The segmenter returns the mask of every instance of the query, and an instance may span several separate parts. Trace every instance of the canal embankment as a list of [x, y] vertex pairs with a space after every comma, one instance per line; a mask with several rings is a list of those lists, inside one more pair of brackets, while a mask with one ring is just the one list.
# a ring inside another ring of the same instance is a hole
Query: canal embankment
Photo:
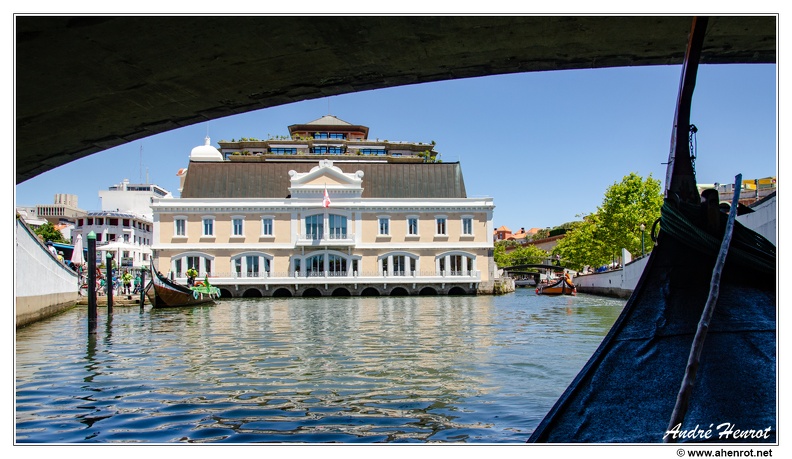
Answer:
[[16, 327], [18, 328], [34, 322], [60, 313], [74, 306], [78, 299], [78, 275], [55, 258], [27, 225], [17, 217], [16, 225], [14, 282]]
[[649, 258], [648, 254], [636, 260], [632, 260], [632, 256], [629, 251], [622, 249], [622, 260], [625, 260], [623, 268], [616, 269], [598, 273], [580, 274], [574, 277], [573, 281], [579, 293], [585, 293], [618, 298], [629, 298], [634, 290], [643, 272]]

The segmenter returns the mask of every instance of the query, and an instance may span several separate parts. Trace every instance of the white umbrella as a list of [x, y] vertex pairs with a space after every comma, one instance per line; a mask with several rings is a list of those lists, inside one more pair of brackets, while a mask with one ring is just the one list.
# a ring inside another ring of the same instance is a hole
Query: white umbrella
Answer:
[[120, 241], [115, 241], [102, 246], [97, 246], [97, 250], [104, 251], [109, 251], [130, 250], [139, 250], [141, 247]]
[[82, 265], [85, 261], [83, 251], [83, 244], [82, 235], [78, 233], [76, 240], [74, 244], [73, 252], [71, 257], [71, 261], [74, 265], [78, 266]]
[[115, 241], [105, 245], [96, 247], [100, 251], [105, 251], [116, 252], [116, 262], [118, 267], [121, 268], [121, 251], [134, 251], [141, 250], [141, 247], [137, 245], [133, 245], [122, 241]]

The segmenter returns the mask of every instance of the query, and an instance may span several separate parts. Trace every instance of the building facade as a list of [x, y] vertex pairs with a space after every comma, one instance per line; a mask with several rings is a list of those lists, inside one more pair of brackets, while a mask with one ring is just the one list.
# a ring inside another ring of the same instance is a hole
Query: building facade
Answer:
[[220, 142], [222, 152], [207, 144], [193, 149], [187, 169], [182, 171], [181, 198], [155, 200], [152, 206], [155, 230], [153, 247], [156, 269], [184, 282], [188, 268], [194, 268], [220, 288], [224, 296], [283, 296], [473, 294], [491, 291], [494, 271], [492, 233], [493, 199], [467, 197], [459, 163], [438, 163], [433, 144], [368, 141], [368, 127], [349, 124], [329, 115], [308, 124], [290, 126], [291, 138], [256, 141], [259, 154], [233, 154], [248, 149], [250, 141]]
[[35, 217], [45, 220], [53, 224], [66, 223], [75, 223], [78, 218], [85, 215], [86, 212], [78, 207], [78, 198], [76, 195], [64, 194], [56, 194], [53, 200], [53, 204], [48, 205], [44, 204], [40, 204], [36, 206]]
[[111, 251], [115, 257], [116, 265], [125, 268], [140, 268], [150, 266], [151, 246], [153, 239], [153, 224], [150, 220], [138, 215], [111, 211], [96, 211], [90, 212], [83, 218], [79, 218], [72, 233], [75, 239], [77, 234], [81, 234], [84, 240], [89, 233], [93, 232], [96, 236], [97, 256], [97, 265], [104, 263], [104, 247], [114, 247]]
[[108, 187], [108, 189], [99, 191], [99, 197], [101, 201], [101, 208], [105, 211], [112, 211], [135, 214], [146, 219], [151, 223], [153, 217], [151, 207], [151, 203], [155, 199], [172, 197], [171, 193], [163, 188], [156, 185], [147, 183], [143, 184], [131, 184], [128, 179], [124, 179], [121, 183]]
[[97, 264], [104, 263], [105, 252], [110, 251], [114, 256], [117, 267], [138, 269], [149, 266], [151, 261], [151, 248], [154, 238], [154, 228], [151, 204], [155, 199], [172, 196], [170, 192], [154, 184], [131, 184], [126, 180], [98, 192], [102, 203], [102, 210], [85, 213], [81, 218], [77, 218], [72, 234], [75, 239], [78, 233], [85, 239], [88, 234], [92, 232], [96, 235], [97, 251]]

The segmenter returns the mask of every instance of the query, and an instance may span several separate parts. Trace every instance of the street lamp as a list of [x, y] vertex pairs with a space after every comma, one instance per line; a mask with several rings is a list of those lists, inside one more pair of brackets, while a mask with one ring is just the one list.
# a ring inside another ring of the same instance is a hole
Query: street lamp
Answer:
[[641, 240], [642, 258], [645, 254], [644, 236], [645, 234], [645, 224], [642, 223], [640, 226], [641, 234]]

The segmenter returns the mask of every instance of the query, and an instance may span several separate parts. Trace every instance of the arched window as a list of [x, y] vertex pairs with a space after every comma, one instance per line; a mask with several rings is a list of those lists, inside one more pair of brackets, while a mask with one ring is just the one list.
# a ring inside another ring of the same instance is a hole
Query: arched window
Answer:
[[333, 276], [337, 277], [350, 276], [354, 276], [358, 268], [358, 264], [361, 258], [359, 255], [350, 255], [335, 251], [309, 253], [304, 256], [293, 256], [291, 263], [293, 275], [299, 277], [314, 277]]
[[271, 276], [271, 268], [272, 256], [261, 252], [245, 252], [231, 257], [231, 269], [233, 277], [242, 278], [267, 277]]
[[214, 266], [214, 256], [199, 252], [185, 252], [171, 257], [171, 270], [176, 277], [186, 277], [186, 271], [190, 268], [194, 268], [198, 273], [198, 277], [211, 276], [215, 275], [213, 270]]
[[378, 268], [381, 276], [412, 276], [416, 274], [418, 270], [418, 255], [413, 254], [406, 252], [391, 252], [378, 257]]
[[445, 276], [471, 276], [475, 274], [476, 268], [476, 259], [475, 255], [463, 252], [447, 252], [436, 257], [436, 269], [439, 274]]
[[306, 271], [306, 275], [310, 277], [313, 276], [324, 276], [324, 253], [319, 255], [310, 256], [305, 259], [304, 267]]
[[346, 257], [334, 254], [328, 254], [328, 267], [327, 271], [329, 276], [347, 276], [347, 261]]

